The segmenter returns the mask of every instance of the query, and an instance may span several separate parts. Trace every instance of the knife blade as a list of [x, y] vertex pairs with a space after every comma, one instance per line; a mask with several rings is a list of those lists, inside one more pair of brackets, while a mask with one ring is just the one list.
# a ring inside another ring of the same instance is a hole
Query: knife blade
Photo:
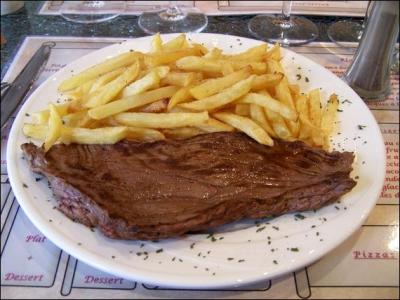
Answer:
[[23, 69], [11, 84], [8, 85], [4, 93], [2, 88], [1, 103], [1, 129], [25, 97], [45, 65], [50, 55], [51, 49], [54, 45], [54, 43], [43, 43], [39, 49], [35, 53]]

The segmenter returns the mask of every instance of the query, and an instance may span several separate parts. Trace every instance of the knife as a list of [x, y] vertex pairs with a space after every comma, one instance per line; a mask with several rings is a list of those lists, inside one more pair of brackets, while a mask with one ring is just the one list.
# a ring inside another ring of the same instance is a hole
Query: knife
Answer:
[[40, 48], [35, 53], [27, 64], [11, 84], [5, 83], [1, 83], [1, 129], [25, 97], [45, 65], [50, 55], [51, 49], [56, 43], [51, 42], [42, 44]]

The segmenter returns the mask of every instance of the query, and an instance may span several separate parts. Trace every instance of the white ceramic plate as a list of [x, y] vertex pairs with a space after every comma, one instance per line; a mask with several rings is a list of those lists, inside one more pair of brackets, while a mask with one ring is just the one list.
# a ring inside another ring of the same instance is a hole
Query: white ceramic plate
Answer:
[[[261, 220], [259, 225], [251, 221], [237, 223], [223, 228], [210, 239], [205, 235], [189, 235], [184, 238], [152, 242], [110, 240], [80, 224], [73, 222], [53, 208], [56, 204], [45, 180], [35, 182], [36, 175], [30, 171], [26, 161], [22, 159], [21, 144], [28, 141], [21, 132], [23, 123], [32, 121], [26, 114], [45, 108], [49, 102], [56, 102], [59, 96], [57, 90], [59, 83], [70, 75], [118, 54], [133, 49], [141, 51], [149, 51], [151, 37], [143, 37], [107, 47], [80, 58], [55, 74], [39, 87], [25, 103], [14, 122], [8, 142], [7, 155], [9, 178], [16, 197], [24, 211], [39, 230], [58, 246], [80, 260], [104, 271], [129, 279], [162, 286], [193, 288], [211, 288], [245, 284], [278, 276], [310, 264], [337, 246], [360, 226], [373, 207], [378, 197], [383, 183], [385, 171], [385, 150], [380, 130], [372, 114], [358, 95], [341, 80], [323, 67], [289, 50], [283, 49], [284, 56], [283, 63], [291, 81], [301, 84], [304, 90], [321, 87], [323, 96], [336, 92], [341, 101], [339, 117], [340, 134], [334, 136], [332, 144], [340, 150], [354, 151], [356, 156], [352, 176], [357, 178], [358, 185], [341, 199], [341, 203], [336, 203], [315, 212], [302, 213], [305, 219], [297, 219], [293, 213], [270, 220]], [[228, 53], [240, 52], [261, 42], [259, 41], [225, 35], [209, 34], [188, 34], [190, 40], [209, 46], [218, 46]], [[303, 78], [297, 82], [296, 75], [300, 72]], [[167, 41], [175, 35], [167, 35], [162, 38]], [[305, 77], [309, 77], [309, 83], [304, 82]], [[358, 125], [365, 126], [361, 131]]]

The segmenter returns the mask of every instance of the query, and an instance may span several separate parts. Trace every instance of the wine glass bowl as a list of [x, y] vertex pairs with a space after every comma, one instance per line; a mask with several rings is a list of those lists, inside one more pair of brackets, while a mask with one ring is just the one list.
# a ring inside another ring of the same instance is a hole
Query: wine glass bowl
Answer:
[[291, 11], [292, 1], [282, 1], [282, 15], [258, 15], [251, 19], [248, 25], [248, 28], [251, 34], [260, 39], [273, 43], [278, 43], [284, 46], [291, 46], [305, 44], [312, 41], [317, 38], [319, 32], [317, 26], [311, 21], [306, 18], [299, 16], [292, 16]]

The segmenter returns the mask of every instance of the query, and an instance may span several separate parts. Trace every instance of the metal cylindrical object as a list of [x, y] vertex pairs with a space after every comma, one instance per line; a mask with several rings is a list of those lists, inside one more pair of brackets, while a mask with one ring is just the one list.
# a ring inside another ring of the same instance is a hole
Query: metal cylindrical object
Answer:
[[382, 100], [390, 93], [390, 67], [392, 55], [399, 32], [399, 1], [373, 1], [364, 32], [361, 41], [351, 64], [347, 70], [343, 78], [360, 96], [366, 99], [373, 99]]

